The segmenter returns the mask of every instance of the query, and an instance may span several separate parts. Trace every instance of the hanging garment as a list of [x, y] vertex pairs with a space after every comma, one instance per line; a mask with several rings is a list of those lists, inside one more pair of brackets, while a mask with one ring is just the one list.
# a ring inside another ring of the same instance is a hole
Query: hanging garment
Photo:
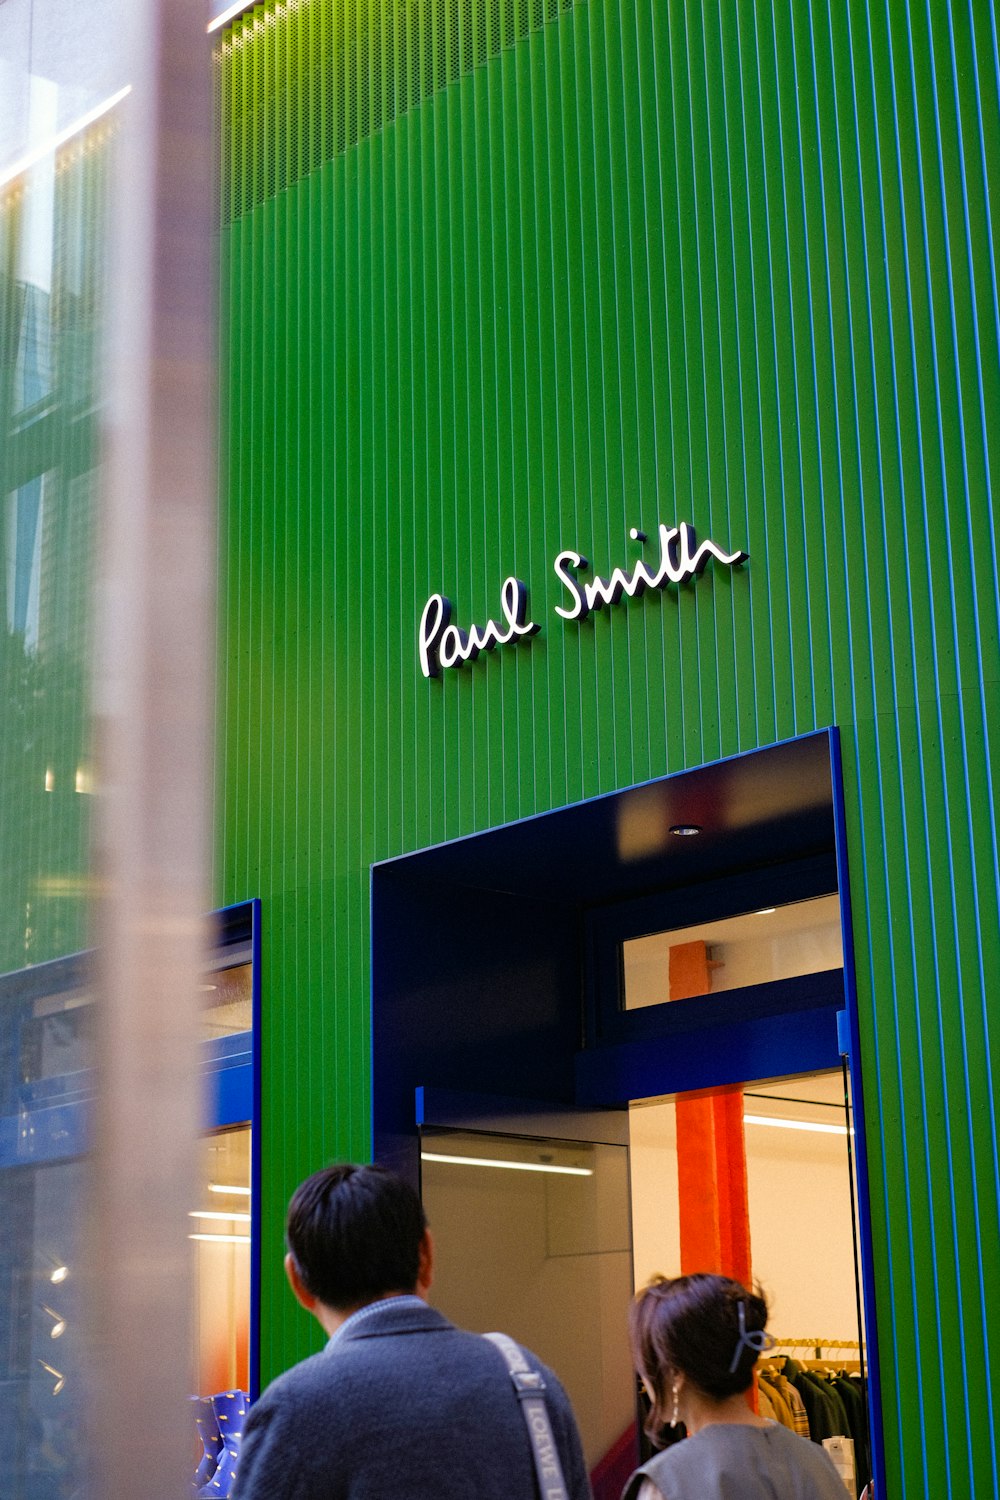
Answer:
[[792, 1418], [792, 1429], [801, 1436], [810, 1437], [810, 1432], [807, 1412], [801, 1396], [785, 1375], [779, 1373], [774, 1376], [774, 1383], [780, 1395], [784, 1397], [790, 1409]]
[[834, 1376], [833, 1384], [845, 1407], [852, 1437], [854, 1441], [856, 1475], [858, 1494], [862, 1492], [870, 1477], [870, 1467], [865, 1397], [859, 1384], [845, 1374]]
[[839, 1417], [827, 1391], [823, 1389], [822, 1384], [793, 1360], [787, 1359], [783, 1368], [783, 1372], [798, 1392], [802, 1400], [808, 1417], [809, 1435], [813, 1442], [820, 1443], [826, 1437], [845, 1435], [843, 1430], [846, 1425], [846, 1415], [841, 1404]]
[[763, 1417], [772, 1421], [779, 1422], [780, 1420], [770, 1399], [766, 1384], [762, 1380], [758, 1382], [757, 1399], [759, 1414]]
[[807, 1378], [814, 1382], [822, 1397], [826, 1401], [834, 1431], [828, 1436], [851, 1436], [850, 1425], [844, 1404], [829, 1377], [814, 1371], [805, 1371]]
[[760, 1375], [759, 1380], [760, 1389], [766, 1392], [773, 1410], [774, 1418], [789, 1430], [793, 1430], [792, 1418], [790, 1408], [782, 1393], [778, 1389], [776, 1383], [769, 1373]]

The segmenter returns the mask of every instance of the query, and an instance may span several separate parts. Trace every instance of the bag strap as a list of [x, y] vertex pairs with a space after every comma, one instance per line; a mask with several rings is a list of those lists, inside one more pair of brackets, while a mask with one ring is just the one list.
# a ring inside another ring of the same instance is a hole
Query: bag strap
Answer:
[[519, 1346], [505, 1334], [495, 1332], [484, 1335], [503, 1355], [524, 1417], [542, 1500], [569, 1500], [558, 1452], [545, 1398], [545, 1382], [540, 1372], [532, 1369]]

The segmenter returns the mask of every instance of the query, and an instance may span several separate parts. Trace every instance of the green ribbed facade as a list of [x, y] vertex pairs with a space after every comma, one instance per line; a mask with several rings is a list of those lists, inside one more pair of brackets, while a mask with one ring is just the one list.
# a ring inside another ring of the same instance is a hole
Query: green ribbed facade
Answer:
[[[463, 0], [352, 4], [308, 0], [260, 6], [225, 36], [217, 57], [222, 105], [225, 502], [220, 700], [220, 900], [264, 900], [264, 1377], [306, 1351], [306, 1324], [280, 1286], [281, 1218], [289, 1189], [324, 1160], [369, 1150], [369, 866], [372, 861], [835, 723], [842, 731], [868, 1132], [889, 1495], [992, 1498], [1000, 1481], [994, 1435], [1000, 1320], [996, 1051], [1000, 1044], [997, 837], [1000, 671], [995, 485], [1000, 477], [1000, 328], [993, 215], [1000, 200], [1000, 108], [995, 13], [990, 5], [591, 0], [573, 6]], [[632, 555], [627, 531], [678, 519], [751, 558], [744, 570], [709, 569], [696, 585], [563, 626], [551, 558], [572, 546], [604, 573]], [[416, 621], [430, 592], [449, 593], [463, 625], [499, 614], [499, 584], [509, 572], [528, 582], [538, 638], [428, 683], [416, 664]]]

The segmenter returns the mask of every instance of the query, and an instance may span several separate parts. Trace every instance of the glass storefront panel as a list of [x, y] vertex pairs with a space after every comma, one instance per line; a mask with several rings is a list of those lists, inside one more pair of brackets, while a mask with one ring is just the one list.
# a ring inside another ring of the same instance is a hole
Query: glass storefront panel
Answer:
[[[91, 1139], [94, 1098], [93, 997], [89, 976], [92, 955], [79, 955], [0, 977], [0, 1299], [0, 1493], [12, 1500], [58, 1500], [79, 1494], [84, 1478], [85, 1435], [90, 1397], [86, 1334], [87, 1300], [83, 1240], [92, 1176]], [[189, 1233], [195, 1264], [194, 1342], [191, 1365], [193, 1391], [204, 1396], [249, 1389], [251, 1222], [251, 1129], [245, 1124], [206, 1132], [201, 1145], [198, 1194], [189, 1211]], [[234, 1067], [249, 1051], [253, 970], [250, 962], [227, 963], [224, 949], [217, 967], [207, 972], [203, 985], [204, 1066], [209, 1073]]]
[[246, 1127], [209, 1134], [201, 1144], [199, 1205], [190, 1211], [192, 1225], [189, 1236], [194, 1245], [196, 1257], [196, 1319], [195, 1356], [198, 1394], [206, 1396], [232, 1389], [249, 1390], [251, 1225], [250, 1128]]

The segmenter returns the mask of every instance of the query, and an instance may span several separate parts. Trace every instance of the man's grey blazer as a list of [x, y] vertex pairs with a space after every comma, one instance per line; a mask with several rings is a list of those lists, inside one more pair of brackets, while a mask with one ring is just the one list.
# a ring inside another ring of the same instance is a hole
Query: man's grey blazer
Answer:
[[[233, 1500], [535, 1500], [538, 1490], [525, 1422], [503, 1355], [483, 1337], [460, 1330], [435, 1310], [413, 1299], [390, 1299], [376, 1305], [317, 1354], [277, 1378], [253, 1406], [245, 1426]], [[529, 1353], [529, 1362], [544, 1375], [548, 1407], [570, 1500], [590, 1500], [591, 1493], [577, 1428], [566, 1394], [555, 1375]]]

